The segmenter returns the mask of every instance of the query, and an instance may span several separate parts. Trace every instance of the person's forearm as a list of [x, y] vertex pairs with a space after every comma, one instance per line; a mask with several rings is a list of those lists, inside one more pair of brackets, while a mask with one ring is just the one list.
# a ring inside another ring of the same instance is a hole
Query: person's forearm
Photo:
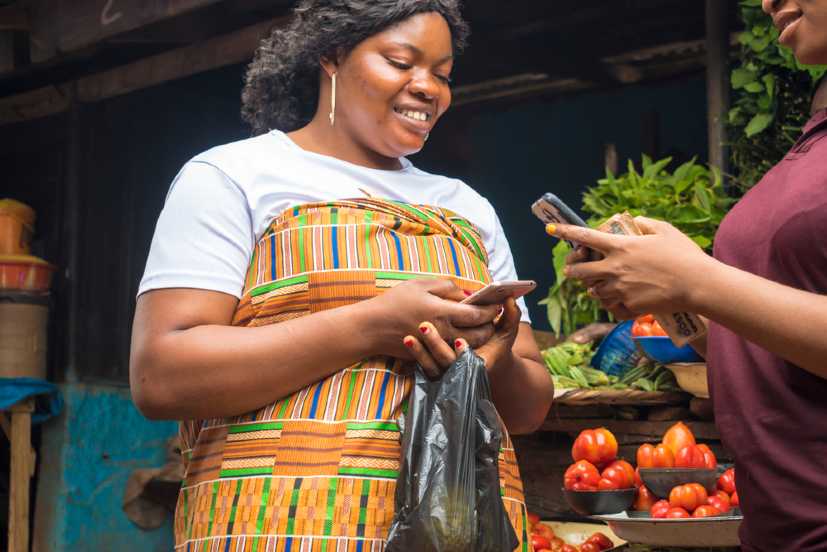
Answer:
[[692, 310], [728, 328], [739, 335], [798, 366], [822, 378], [827, 378], [827, 342], [824, 338], [827, 333], [827, 296], [791, 288], [710, 259], [709, 266], [701, 272], [704, 279], [691, 287], [690, 300]]
[[375, 307], [369, 300], [360, 303], [262, 327], [241, 327], [206, 325], [172, 332], [155, 338], [151, 347], [133, 347], [134, 355], [144, 358], [132, 358], [133, 363], [142, 363], [140, 381], [132, 381], [133, 392], [138, 396], [136, 401], [145, 414], [153, 418], [174, 419], [198, 419], [236, 415], [254, 410], [296, 391], [376, 352], [373, 337], [382, 331]]
[[522, 357], [512, 351], [512, 354], [500, 361], [488, 371], [495, 405], [510, 433], [515, 434], [529, 433], [535, 431], [543, 423], [551, 405], [554, 391], [552, 382], [545, 367], [535, 360]]

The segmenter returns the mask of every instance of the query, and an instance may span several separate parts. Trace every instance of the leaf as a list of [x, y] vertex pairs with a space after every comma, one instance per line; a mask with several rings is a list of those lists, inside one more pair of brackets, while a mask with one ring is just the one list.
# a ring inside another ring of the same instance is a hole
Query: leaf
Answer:
[[750, 121], [747, 125], [744, 131], [747, 137], [751, 137], [762, 132], [770, 125], [774, 118], [773, 114], [769, 113], [757, 113]]
[[562, 306], [560, 298], [555, 296], [556, 297], [549, 297], [547, 305], [547, 315], [550, 326], [556, 337], [560, 338], [562, 326], [561, 324], [562, 320]]
[[763, 82], [768, 94], [769, 98], [771, 99], [774, 97], [776, 81], [776, 77], [772, 74], [765, 74], [762, 78], [762, 82]]
[[753, 72], [743, 68], [738, 68], [733, 71], [731, 77], [731, 84], [734, 89], [738, 89], [742, 88], [748, 84], [756, 81], [757, 75]]
[[747, 91], [751, 93], [759, 93], [765, 91], [764, 85], [759, 82], [755, 81], [756, 82], [751, 82], [745, 85], [744, 88]]
[[692, 236], [692, 240], [699, 246], [706, 251], [712, 244], [712, 240], [705, 236], [697, 235], [696, 236]]

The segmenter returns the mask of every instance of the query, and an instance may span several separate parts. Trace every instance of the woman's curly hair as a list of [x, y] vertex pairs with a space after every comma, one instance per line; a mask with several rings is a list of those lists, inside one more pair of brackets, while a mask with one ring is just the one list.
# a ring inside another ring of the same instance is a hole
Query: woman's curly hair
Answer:
[[251, 125], [254, 136], [265, 133], [274, 128], [287, 132], [303, 127], [313, 118], [318, 105], [320, 59], [335, 58], [337, 54], [347, 54], [362, 41], [400, 22], [420, 13], [434, 12], [443, 16], [450, 28], [455, 53], [462, 52], [470, 29], [460, 13], [460, 0], [302, 0], [294, 11], [293, 18], [287, 26], [275, 29], [268, 38], [263, 39], [247, 71], [242, 96], [242, 118]]

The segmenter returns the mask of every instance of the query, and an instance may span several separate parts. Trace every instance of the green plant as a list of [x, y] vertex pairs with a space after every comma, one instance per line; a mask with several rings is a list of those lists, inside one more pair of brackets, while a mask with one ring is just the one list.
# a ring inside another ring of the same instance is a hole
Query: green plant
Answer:
[[663, 220], [671, 223], [685, 233], [701, 247], [707, 250], [711, 249], [713, 237], [721, 221], [734, 201], [725, 194], [719, 171], [697, 163], [694, 159], [679, 166], [672, 173], [667, 170], [672, 158], [662, 159], [654, 162], [644, 154], [640, 173], [630, 159], [628, 163], [628, 172], [616, 177], [610, 172], [594, 186], [589, 188], [583, 195], [583, 209], [593, 216], [587, 221], [595, 227], [614, 214], [627, 211], [634, 216], [640, 215]]
[[743, 189], [751, 187], [775, 164], [782, 158], [795, 142], [802, 127], [809, 117], [810, 98], [819, 80], [825, 73], [825, 67], [805, 66], [798, 63], [789, 49], [777, 44], [778, 30], [773, 26], [772, 19], [761, 10], [761, 0], [742, 0], [740, 4], [745, 31], [739, 35], [740, 49], [740, 63], [732, 70], [733, 106], [729, 113], [731, 158], [737, 184]]
[[567, 243], [561, 240], [553, 249], [553, 262], [555, 273], [555, 284], [549, 289], [548, 296], [538, 303], [546, 306], [548, 320], [553, 332], [558, 338], [562, 335], [569, 335], [580, 327], [599, 320], [601, 309], [598, 301], [588, 295], [587, 291], [578, 280], [567, 279], [564, 274], [565, 260], [571, 249]]

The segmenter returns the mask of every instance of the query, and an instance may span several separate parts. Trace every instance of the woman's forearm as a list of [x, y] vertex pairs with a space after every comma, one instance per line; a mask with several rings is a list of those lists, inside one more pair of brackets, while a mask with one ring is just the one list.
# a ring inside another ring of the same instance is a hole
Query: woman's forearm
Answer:
[[728, 328], [739, 335], [796, 365], [822, 378], [827, 378], [827, 342], [824, 338], [827, 333], [827, 296], [796, 289], [769, 280], [710, 259], [709, 267], [701, 271], [703, 281], [693, 286], [689, 296], [692, 310]]
[[133, 343], [131, 364], [140, 366], [140, 370], [133, 370], [133, 399], [148, 417], [164, 419], [196, 419], [237, 415], [254, 410], [320, 380], [334, 372], [375, 353], [375, 345], [371, 338], [379, 318], [372, 302], [367, 301], [267, 326], [255, 327], [238, 327], [219, 325], [201, 325], [153, 337], [151, 345]]
[[494, 403], [510, 433], [515, 434], [531, 433], [541, 426], [546, 417], [552, 401], [554, 390], [552, 381], [545, 367], [535, 359], [522, 357], [514, 351], [509, 358], [505, 358], [488, 371], [491, 384]]

